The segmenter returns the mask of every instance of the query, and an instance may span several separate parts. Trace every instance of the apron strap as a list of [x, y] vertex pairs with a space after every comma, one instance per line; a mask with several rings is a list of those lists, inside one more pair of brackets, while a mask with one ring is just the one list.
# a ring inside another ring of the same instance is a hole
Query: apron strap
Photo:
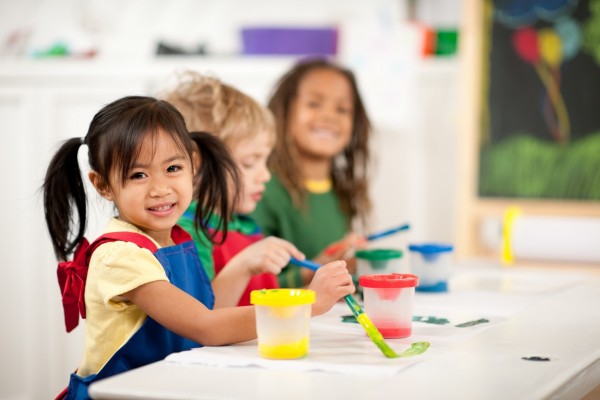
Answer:
[[103, 235], [99, 237], [90, 245], [86, 239], [82, 239], [75, 252], [72, 261], [59, 262], [57, 270], [57, 275], [62, 296], [63, 309], [65, 318], [66, 331], [70, 332], [79, 324], [79, 316], [84, 319], [86, 316], [84, 294], [90, 259], [95, 249], [102, 244], [113, 241], [124, 241], [133, 243], [137, 245], [141, 248], [147, 249], [154, 254], [157, 250], [157, 247], [152, 240], [141, 234], [132, 232], [111, 232]]

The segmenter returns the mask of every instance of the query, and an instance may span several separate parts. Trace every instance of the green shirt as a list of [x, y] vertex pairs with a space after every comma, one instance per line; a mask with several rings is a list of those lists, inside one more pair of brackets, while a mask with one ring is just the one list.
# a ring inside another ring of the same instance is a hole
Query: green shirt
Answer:
[[[258, 223], [264, 235], [280, 237], [291, 242], [311, 260], [332, 243], [342, 239], [349, 230], [350, 224], [349, 218], [342, 210], [337, 196], [333, 190], [323, 193], [308, 193], [307, 204], [305, 211], [293, 206], [290, 194], [274, 174], [272, 179], [268, 182], [263, 196], [252, 216]], [[289, 264], [278, 277], [281, 287], [301, 287], [302, 283], [299, 267]]]

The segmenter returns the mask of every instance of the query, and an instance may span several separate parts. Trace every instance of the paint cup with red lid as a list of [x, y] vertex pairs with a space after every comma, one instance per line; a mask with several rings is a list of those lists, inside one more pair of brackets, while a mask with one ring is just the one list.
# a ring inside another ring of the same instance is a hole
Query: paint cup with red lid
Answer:
[[415, 288], [418, 284], [418, 276], [411, 274], [404, 274], [393, 273], [389, 274], [384, 274], [364, 275], [359, 277], [359, 283], [363, 289], [364, 309], [366, 313], [377, 328], [384, 338], [401, 338], [410, 336], [412, 332], [413, 302], [414, 298]]

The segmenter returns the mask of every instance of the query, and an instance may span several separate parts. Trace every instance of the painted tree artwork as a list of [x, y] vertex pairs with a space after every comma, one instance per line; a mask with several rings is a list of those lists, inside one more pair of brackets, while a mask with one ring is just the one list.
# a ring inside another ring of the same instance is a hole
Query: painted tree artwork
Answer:
[[479, 196], [486, 197], [577, 200], [600, 200], [600, 0], [486, 0], [485, 36], [483, 58], [483, 99], [479, 167]]

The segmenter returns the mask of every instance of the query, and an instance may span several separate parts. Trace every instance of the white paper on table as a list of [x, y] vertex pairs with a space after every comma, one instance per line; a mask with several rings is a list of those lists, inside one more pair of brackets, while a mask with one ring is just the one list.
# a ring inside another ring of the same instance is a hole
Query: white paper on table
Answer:
[[[403, 369], [416, 364], [427, 357], [427, 352], [420, 355], [406, 358], [388, 359], [363, 332], [364, 337], [352, 334], [333, 335], [329, 332], [322, 332], [318, 331], [311, 332], [309, 353], [306, 358], [291, 360], [273, 360], [260, 357], [256, 340], [229, 346], [211, 347], [207, 346], [169, 355], [165, 361], [186, 364], [196, 364], [219, 367], [258, 367], [283, 371], [319, 371], [346, 374], [367, 375], [394, 375]], [[397, 353], [401, 352], [409, 348], [413, 340], [402, 340], [386, 341]]]

